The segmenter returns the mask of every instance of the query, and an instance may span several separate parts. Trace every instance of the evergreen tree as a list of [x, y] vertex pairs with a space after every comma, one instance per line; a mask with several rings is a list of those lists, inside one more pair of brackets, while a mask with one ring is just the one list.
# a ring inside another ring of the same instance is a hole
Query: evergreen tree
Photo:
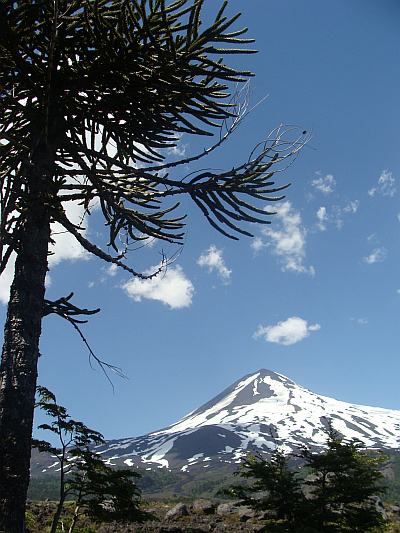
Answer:
[[48, 430], [57, 435], [61, 447], [52, 446], [48, 441], [33, 439], [33, 445], [41, 452], [50, 453], [58, 459], [60, 476], [59, 483], [59, 501], [53, 519], [50, 533], [56, 533], [58, 525], [67, 496], [73, 496], [76, 500], [74, 516], [68, 533], [72, 533], [83, 508], [89, 516], [98, 521], [108, 521], [119, 520], [140, 521], [147, 520], [152, 517], [140, 509], [141, 502], [140, 491], [132, 479], [141, 477], [139, 473], [128, 470], [113, 469], [105, 464], [100, 455], [92, 451], [90, 447], [97, 444], [104, 444], [103, 436], [98, 432], [90, 429], [81, 422], [77, 422], [71, 418], [64, 407], [57, 404], [55, 395], [44, 387], [37, 387], [39, 399], [36, 405], [54, 420], [49, 424], [40, 424], [39, 429]]
[[[178, 204], [176, 198], [188, 194], [214, 228], [233, 238], [238, 234], [252, 235], [240, 224], [244, 222], [268, 222], [269, 213], [262, 209], [264, 200], [277, 200], [283, 196], [271, 196], [285, 187], [276, 187], [270, 178], [280, 161], [297, 153], [307, 139], [303, 134], [291, 144], [285, 140], [285, 131], [279, 128], [253, 151], [243, 164], [226, 172], [204, 171], [188, 175], [187, 179], [173, 179], [169, 174], [176, 166], [197, 161], [221, 145], [238, 126], [247, 112], [247, 97], [241, 98], [241, 91], [229, 99], [228, 83], [243, 83], [251, 73], [233, 69], [224, 63], [223, 55], [254, 52], [242, 47], [251, 40], [242, 38], [247, 29], [231, 30], [239, 15], [227, 18], [225, 1], [210, 26], [201, 27], [201, 11], [205, 0], [176, 0], [168, 4], [163, 0], [0, 0], [0, 180], [1, 202], [0, 241], [0, 274], [15, 257], [14, 275], [7, 312], [0, 375], [0, 528], [9, 533], [19, 533], [23, 530], [24, 510], [29, 477], [30, 449], [42, 318], [50, 313], [57, 313], [77, 327], [78, 315], [90, 312], [72, 305], [68, 296], [52, 302], [45, 299], [45, 280], [52, 224], [57, 222], [90, 253], [125, 270], [134, 276], [146, 277], [127, 263], [126, 257], [131, 244], [154, 238], [178, 244], [184, 242], [184, 217], [171, 214]], [[99, 202], [109, 233], [109, 246], [113, 255], [83, 234], [83, 225], [75, 226], [68, 217], [68, 204], [80, 201], [88, 215], [94, 202]], [[172, 163], [164, 162], [163, 149], [175, 147], [180, 133], [209, 136], [213, 127], [219, 128], [220, 138], [200, 154]]]
[[326, 449], [320, 453], [313, 452], [310, 448], [304, 447], [299, 457], [304, 461], [302, 468], [307, 475], [303, 483], [297, 473], [290, 470], [288, 465], [289, 457], [284, 455], [277, 447], [268, 460], [259, 453], [248, 455], [243, 461], [237, 475], [250, 480], [250, 485], [232, 485], [222, 492], [240, 500], [255, 509], [272, 511], [275, 515], [275, 519], [271, 519], [270, 528], [276, 526], [278, 531], [321, 533], [337, 532], [360, 533], [376, 533], [386, 529], [387, 521], [375, 507], [371, 497], [385, 490], [382, 483], [383, 475], [378, 469], [385, 457], [380, 454], [364, 450], [361, 442], [354, 440], [346, 442], [333, 428], [328, 421], [326, 432], [327, 436]]
[[134, 481], [140, 477], [140, 473], [126, 469], [115, 469], [105, 464], [100, 455], [88, 450], [75, 450], [71, 453], [75, 458], [75, 465], [72, 477], [68, 482], [68, 486], [76, 499], [75, 519], [70, 527], [71, 533], [81, 508], [85, 510], [85, 514], [97, 522], [109, 522], [113, 521], [132, 522], [140, 522], [153, 519], [152, 515], [145, 512], [140, 508], [143, 504], [140, 491]]
[[271, 511], [271, 515], [275, 514], [276, 519], [284, 521], [287, 527], [293, 527], [293, 522], [298, 523], [304, 498], [301, 489], [300, 479], [297, 474], [289, 469], [289, 458], [277, 447], [267, 462], [260, 453], [248, 454], [241, 464], [240, 470], [236, 474], [243, 478], [252, 480], [251, 485], [232, 485], [222, 492], [234, 498], [240, 498], [242, 503], [260, 511]]
[[304, 449], [301, 455], [310, 474], [304, 483], [311, 493], [307, 503], [308, 513], [308, 520], [317, 527], [318, 531], [339, 531], [360, 532], [377, 531], [385, 525], [385, 521], [381, 513], [375, 509], [371, 497], [385, 490], [382, 482], [384, 477], [378, 468], [386, 457], [371, 451], [365, 451], [361, 442], [355, 439], [347, 442], [333, 429], [332, 425], [328, 422], [326, 450], [322, 453], [313, 453], [308, 448]]

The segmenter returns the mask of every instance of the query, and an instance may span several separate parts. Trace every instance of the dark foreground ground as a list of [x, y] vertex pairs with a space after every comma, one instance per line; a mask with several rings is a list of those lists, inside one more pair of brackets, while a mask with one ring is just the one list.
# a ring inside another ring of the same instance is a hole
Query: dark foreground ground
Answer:
[[[226, 502], [222, 503], [203, 499], [199, 499], [190, 504], [179, 503], [175, 505], [159, 503], [146, 509], [155, 519], [141, 524], [131, 524], [113, 523], [105, 525], [95, 525], [83, 518], [77, 525], [73, 533], [144, 533], [148, 532], [161, 533], [240, 533], [267, 533], [277, 530], [267, 523], [271, 517], [266, 513], [257, 513], [248, 508]], [[29, 502], [28, 509], [27, 533], [45, 533], [50, 530], [51, 517], [55, 510], [55, 504], [50, 502]], [[386, 533], [400, 533], [400, 505], [395, 504], [384, 508], [379, 499], [376, 504], [389, 519], [391, 523]], [[64, 514], [60, 523], [59, 531], [68, 531], [72, 512], [72, 505]]]
[[[179, 503], [175, 505], [159, 503], [146, 509], [145, 510], [155, 518], [143, 523], [133, 523], [129, 524], [117, 523], [96, 526], [84, 519], [80, 520], [73, 533], [139, 533], [143, 532], [168, 533], [194, 533], [213, 532], [217, 533], [236, 532], [260, 533], [268, 531], [262, 523], [262, 515], [256, 515], [251, 509], [234, 505], [233, 503], [220, 503], [207, 500], [197, 500], [190, 504]], [[50, 502], [28, 502], [28, 508], [27, 533], [43, 533], [48, 530], [57, 505]], [[67, 507], [61, 519], [59, 527], [60, 531], [68, 531], [73, 509], [72, 505]]]

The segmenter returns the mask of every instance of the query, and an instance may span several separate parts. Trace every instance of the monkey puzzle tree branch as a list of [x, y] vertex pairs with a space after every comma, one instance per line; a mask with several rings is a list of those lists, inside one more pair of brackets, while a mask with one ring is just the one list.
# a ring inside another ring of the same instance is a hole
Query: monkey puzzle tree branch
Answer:
[[[279, 128], [255, 149], [244, 164], [229, 171], [201, 171], [180, 181], [170, 178], [168, 171], [180, 165], [198, 161], [222, 145], [248, 113], [248, 88], [231, 95], [228, 85], [246, 82], [251, 73], [225, 64], [224, 55], [254, 53], [247, 45], [254, 40], [242, 38], [247, 28], [234, 30], [233, 26], [239, 15], [227, 18], [225, 1], [210, 24], [202, 24], [201, 13], [205, 0], [62, 0], [1, 0], [0, 5], [0, 169], [1, 223], [0, 227], [1, 269], [16, 255], [15, 274], [8, 310], [0, 376], [0, 457], [5, 459], [0, 462], [0, 528], [8, 533], [21, 533], [24, 528], [24, 510], [29, 477], [30, 447], [42, 318], [53, 312], [71, 323], [103, 370], [121, 371], [95, 357], [79, 326], [92, 311], [72, 306], [70, 296], [50, 303], [44, 296], [52, 223], [59, 222], [89, 253], [142, 279], [151, 279], [169, 263], [164, 254], [160, 267], [152, 275], [143, 275], [125, 264], [129, 244], [149, 237], [179, 244], [183, 241], [183, 216], [172, 218], [170, 214], [177, 207], [176, 196], [188, 194], [214, 227], [229, 237], [236, 233], [251, 235], [241, 224], [266, 221], [265, 201], [275, 201], [283, 196], [271, 196], [285, 188], [271, 183], [272, 172], [281, 171], [280, 163], [293, 159], [305, 143], [303, 138], [290, 145]], [[75, 201], [81, 202], [83, 214], [88, 213], [92, 202], [98, 201], [109, 232], [109, 244], [117, 254], [113, 257], [89, 240], [68, 218], [68, 206]], [[181, 133], [209, 137], [219, 128], [219, 140], [197, 155], [171, 163], [165, 160], [162, 150], [176, 146]], [[116, 240], [121, 237], [125, 239], [123, 252], [119, 252]]]
[[164, 255], [161, 265], [155, 272], [149, 275], [145, 275], [139, 272], [137, 272], [120, 261], [121, 256], [113, 257], [106, 253], [98, 247], [86, 239], [70, 221], [69, 221], [65, 215], [60, 217], [59, 221], [77, 240], [83, 247], [86, 250], [90, 253], [109, 263], [115, 264], [124, 270], [141, 279], [151, 279], [158, 275], [165, 267], [168, 261]]

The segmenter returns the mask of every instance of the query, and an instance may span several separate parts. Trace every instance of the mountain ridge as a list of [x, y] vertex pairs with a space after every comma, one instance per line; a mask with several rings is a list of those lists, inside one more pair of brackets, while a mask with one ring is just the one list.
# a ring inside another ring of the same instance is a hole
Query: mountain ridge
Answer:
[[102, 455], [107, 463], [119, 466], [154, 468], [166, 468], [174, 472], [186, 472], [201, 468], [229, 466], [236, 467], [245, 453], [255, 450], [268, 455], [278, 444], [285, 453], [295, 453], [304, 445], [316, 450], [322, 449], [326, 440], [325, 428], [329, 419], [336, 430], [348, 439], [359, 438], [367, 448], [390, 449], [398, 447], [400, 436], [400, 411], [351, 404], [313, 393], [281, 374], [266, 369], [262, 369], [254, 373], [245, 375], [212, 399], [169, 426], [140, 437], [110, 440], [104, 445], [95, 447], [96, 451]]

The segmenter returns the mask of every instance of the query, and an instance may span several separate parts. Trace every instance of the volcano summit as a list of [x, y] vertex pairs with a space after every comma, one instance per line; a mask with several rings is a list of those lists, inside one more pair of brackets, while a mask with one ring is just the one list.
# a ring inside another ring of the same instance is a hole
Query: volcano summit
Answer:
[[217, 464], [238, 463], [246, 451], [256, 450], [267, 454], [278, 444], [286, 453], [295, 452], [304, 444], [318, 451], [327, 439], [323, 430], [329, 419], [335, 429], [346, 438], [358, 438], [368, 448], [389, 449], [398, 447], [400, 436], [400, 411], [351, 404], [318, 395], [298, 385], [283, 375], [263, 369], [253, 374], [246, 375], [210, 401], [170, 426], [140, 437], [107, 441], [106, 445], [96, 447], [96, 451], [102, 454], [111, 464], [130, 466], [165, 467], [174, 471], [186, 471]]

